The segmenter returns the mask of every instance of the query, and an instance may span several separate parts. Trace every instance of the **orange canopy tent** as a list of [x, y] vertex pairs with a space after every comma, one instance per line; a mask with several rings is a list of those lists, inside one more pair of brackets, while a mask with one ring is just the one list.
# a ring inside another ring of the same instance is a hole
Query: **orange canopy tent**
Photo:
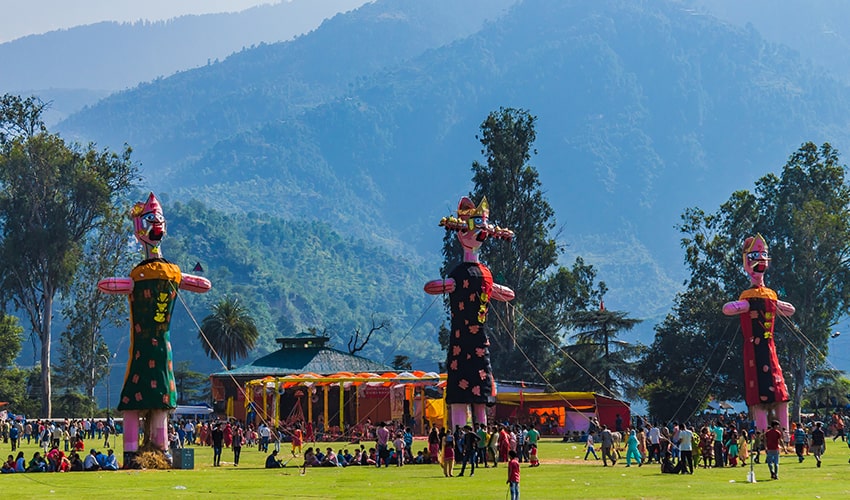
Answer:
[[496, 417], [500, 420], [516, 421], [522, 423], [532, 423], [548, 430], [552, 434], [562, 434], [566, 432], [587, 430], [590, 416], [596, 416], [601, 424], [605, 424], [614, 430], [618, 414], [626, 426], [630, 420], [630, 406], [626, 402], [592, 392], [555, 392], [551, 393], [501, 392], [496, 395], [497, 404]]
[[[374, 420], [386, 420], [400, 417], [404, 401], [414, 410], [410, 413], [417, 415], [416, 423], [420, 424], [423, 416], [431, 421], [443, 418], [443, 406], [433, 401], [426, 402], [424, 387], [445, 385], [446, 374], [420, 371], [405, 372], [365, 373], [340, 372], [324, 375], [312, 373], [297, 374], [280, 377], [266, 377], [249, 381], [245, 385], [245, 407], [253, 406], [262, 420], [276, 425], [283, 420], [281, 413], [281, 398], [289, 389], [302, 388], [311, 396], [306, 398], [307, 411], [306, 420], [313, 421], [313, 404], [321, 402], [322, 422], [326, 422], [329, 430], [332, 426], [335, 432], [344, 433], [347, 426], [358, 424], [376, 410], [382, 417], [387, 415], [391, 418], [378, 418]], [[335, 392], [336, 402], [331, 402], [330, 393]], [[347, 412], [354, 422], [344, 420]], [[331, 414], [330, 408], [336, 408], [335, 414]], [[300, 398], [296, 404], [301, 405]]]

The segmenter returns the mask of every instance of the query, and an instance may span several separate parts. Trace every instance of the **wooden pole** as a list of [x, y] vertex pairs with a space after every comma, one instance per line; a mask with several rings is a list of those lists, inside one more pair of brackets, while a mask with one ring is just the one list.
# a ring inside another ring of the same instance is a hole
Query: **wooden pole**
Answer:
[[340, 434], [344, 433], [344, 382], [339, 382], [339, 424]]

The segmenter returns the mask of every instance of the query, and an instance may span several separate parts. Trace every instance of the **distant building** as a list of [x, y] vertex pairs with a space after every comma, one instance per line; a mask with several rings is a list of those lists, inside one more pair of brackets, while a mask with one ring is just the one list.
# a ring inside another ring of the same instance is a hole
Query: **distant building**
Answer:
[[[246, 417], [244, 388], [247, 381], [268, 377], [280, 377], [304, 373], [329, 374], [340, 372], [363, 372], [380, 373], [393, 371], [393, 367], [335, 349], [326, 345], [331, 338], [307, 332], [302, 332], [290, 337], [277, 338], [280, 349], [243, 366], [231, 370], [210, 374], [215, 414], [231, 416], [243, 421]], [[281, 413], [286, 412], [287, 408], [281, 408]]]

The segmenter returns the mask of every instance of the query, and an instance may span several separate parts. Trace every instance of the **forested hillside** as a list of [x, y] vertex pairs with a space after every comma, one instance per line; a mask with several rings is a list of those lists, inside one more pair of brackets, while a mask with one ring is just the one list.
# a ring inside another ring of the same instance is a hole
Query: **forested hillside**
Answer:
[[[194, 366], [221, 369], [216, 361], [205, 359], [192, 318], [199, 322], [210, 313], [211, 306], [226, 295], [237, 297], [247, 306], [260, 331], [260, 339], [251, 359], [235, 361], [237, 366], [278, 348], [274, 338], [312, 328], [329, 335], [333, 346], [344, 351], [356, 328], [368, 333], [373, 317], [376, 323], [384, 322], [388, 325], [373, 336], [361, 354], [376, 360], [390, 362], [397, 353], [407, 356], [420, 366], [436, 369], [436, 359], [440, 358], [435, 332], [443, 314], [442, 303], [422, 293], [421, 288], [427, 278], [420, 259], [390, 252], [371, 242], [350, 238], [339, 233], [333, 221], [287, 221], [257, 212], [233, 214], [212, 210], [195, 201], [166, 203], [165, 209], [169, 233], [163, 245], [164, 257], [181, 266], [184, 272], [191, 272], [197, 261], [204, 269], [203, 275], [213, 281], [213, 291], [204, 295], [182, 294], [188, 308], [178, 305], [174, 315], [173, 336], [175, 359], [192, 361]], [[124, 356], [126, 328], [118, 328], [108, 334], [108, 344]]]

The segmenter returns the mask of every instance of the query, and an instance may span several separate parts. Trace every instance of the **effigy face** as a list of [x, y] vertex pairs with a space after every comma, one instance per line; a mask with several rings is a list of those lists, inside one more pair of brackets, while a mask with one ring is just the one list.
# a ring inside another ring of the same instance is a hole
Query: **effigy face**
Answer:
[[748, 275], [753, 279], [757, 279], [762, 276], [768, 268], [770, 259], [768, 251], [767, 244], [762, 235], [758, 234], [756, 236], [747, 238], [744, 243], [743, 252], [743, 260], [744, 268]]
[[463, 197], [460, 201], [458, 207], [458, 217], [465, 227], [464, 227], [457, 232], [457, 236], [462, 246], [466, 249], [472, 251], [477, 251], [488, 236], [488, 224], [489, 208], [486, 198], [482, 199], [481, 203], [476, 207], [472, 201], [467, 197]]
[[159, 245], [166, 232], [166, 223], [160, 203], [152, 192], [145, 203], [138, 203], [133, 207], [132, 214], [134, 225], [134, 235], [140, 243], [155, 247]]
[[489, 209], [486, 197], [477, 206], [467, 197], [462, 197], [459, 203], [457, 211], [457, 217], [453, 216], [445, 217], [440, 221], [439, 225], [447, 230], [455, 231], [459, 241], [464, 249], [471, 253], [477, 253], [484, 241], [490, 237], [510, 241], [514, 235], [513, 231], [489, 223]]

